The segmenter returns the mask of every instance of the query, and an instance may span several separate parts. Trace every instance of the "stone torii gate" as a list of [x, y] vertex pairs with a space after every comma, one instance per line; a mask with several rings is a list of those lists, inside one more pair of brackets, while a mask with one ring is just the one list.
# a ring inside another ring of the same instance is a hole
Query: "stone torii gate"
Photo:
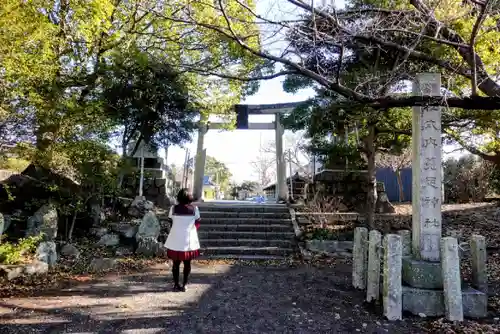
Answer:
[[[234, 106], [235, 112], [237, 117], [236, 124], [236, 129], [261, 130], [275, 130], [277, 174], [277, 202], [288, 200], [288, 191], [286, 183], [286, 165], [283, 150], [283, 140], [284, 128], [280, 121], [279, 115], [290, 112], [303, 102], [293, 102], [291, 103], [269, 104], [250, 105], [246, 104], [239, 104]], [[197, 149], [195, 160], [195, 167], [193, 191], [194, 198], [198, 200], [202, 198], [202, 193], [206, 154], [206, 149], [204, 149], [204, 137], [209, 129], [221, 129], [226, 123], [216, 123], [208, 122], [204, 124], [200, 123], [198, 136]], [[271, 123], [249, 123], [248, 118], [249, 115], [275, 115], [275, 121]]]

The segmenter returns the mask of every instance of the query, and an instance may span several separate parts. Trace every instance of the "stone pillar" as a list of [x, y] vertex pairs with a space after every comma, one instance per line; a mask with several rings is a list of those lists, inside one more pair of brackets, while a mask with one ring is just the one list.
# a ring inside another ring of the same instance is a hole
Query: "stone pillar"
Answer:
[[384, 235], [384, 241], [383, 246], [384, 250], [383, 269], [383, 312], [385, 317], [389, 320], [402, 320], [402, 310], [403, 306], [402, 301], [402, 279], [401, 275], [402, 269], [402, 249], [401, 236], [393, 234]]
[[369, 302], [379, 299], [380, 293], [380, 281], [381, 259], [381, 233], [376, 230], [369, 231], [368, 259], [367, 280], [367, 286], [366, 301]]
[[470, 245], [471, 250], [472, 274], [472, 283], [473, 287], [482, 292], [487, 293], [488, 286], [487, 277], [487, 258], [486, 241], [484, 236], [478, 235], [472, 235]]
[[276, 138], [275, 137], [276, 147], [276, 152], [277, 174], [276, 193], [276, 197], [278, 202], [288, 200], [288, 190], [286, 182], [286, 164], [284, 155], [283, 150], [283, 139], [284, 129], [281, 123], [279, 114], [275, 114], [275, 124], [276, 128], [275, 132]]
[[[412, 235], [412, 247], [413, 255], [418, 259], [436, 262], [440, 260], [440, 241], [442, 233], [441, 224], [441, 200], [442, 196], [441, 189], [442, 185], [441, 160], [442, 149], [441, 138], [441, 107], [426, 107], [413, 107], [412, 143], [413, 147], [413, 162], [412, 166], [413, 188], [412, 206], [413, 210]], [[441, 80], [440, 74], [435, 73], [418, 74], [412, 90], [415, 95], [429, 96], [440, 96]]]
[[440, 245], [441, 251], [442, 272], [444, 293], [444, 302], [446, 319], [452, 321], [463, 321], [463, 313], [462, 296], [460, 272], [460, 264], [457, 238], [446, 237], [441, 239]]
[[401, 238], [402, 244], [402, 253], [404, 257], [407, 256], [411, 256], [412, 239], [411, 235], [411, 231], [407, 230], [400, 230], [399, 232], [398, 230], [398, 234]]
[[204, 147], [204, 137], [208, 129], [206, 124], [200, 122], [198, 135], [197, 148], [195, 159], [195, 167], [193, 185], [193, 196], [195, 200], [200, 200], [202, 197], [203, 181], [205, 164], [203, 155]]
[[368, 252], [368, 232], [367, 228], [363, 227], [357, 227], [354, 232], [353, 253], [353, 275], [352, 279], [354, 288], [364, 290], [366, 287], [367, 270]]

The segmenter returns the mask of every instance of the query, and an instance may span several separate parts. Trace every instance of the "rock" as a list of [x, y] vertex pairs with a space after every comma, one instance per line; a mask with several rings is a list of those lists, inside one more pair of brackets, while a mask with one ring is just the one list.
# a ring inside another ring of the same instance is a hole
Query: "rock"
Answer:
[[149, 211], [154, 209], [154, 205], [153, 202], [146, 200], [144, 196], [137, 196], [133, 201], [130, 206], [128, 212], [130, 216], [137, 217], [143, 217], [145, 213]]
[[5, 278], [10, 281], [23, 275], [24, 271], [24, 266], [22, 265], [0, 265], [0, 272], [2, 277]]
[[90, 270], [94, 272], [104, 271], [112, 269], [116, 266], [117, 260], [113, 258], [94, 258], [91, 262], [90, 266]]
[[160, 224], [155, 214], [151, 211], [149, 211], [144, 216], [136, 234], [136, 238], [138, 241], [143, 238], [152, 238], [156, 240], [160, 234], [161, 228]]
[[339, 313], [335, 313], [335, 318], [336, 320], [340, 320], [341, 317]]
[[5, 220], [3, 214], [0, 213], [0, 237], [1, 237], [3, 233], [6, 229], [5, 224]]
[[136, 254], [152, 257], [152, 256], [156, 256], [162, 254], [163, 250], [162, 249], [162, 244], [157, 241], [156, 238], [146, 237], [145, 237], [138, 240], [138, 246], [136, 250]]
[[32, 263], [28, 264], [24, 267], [24, 270], [25, 274], [30, 275], [47, 273], [49, 269], [49, 265], [46, 263], [41, 261], [35, 260]]
[[60, 252], [62, 256], [66, 257], [79, 258], [80, 254], [80, 252], [74, 245], [70, 244], [67, 244], [62, 247], [61, 252]]
[[55, 242], [51, 241], [45, 241], [40, 243], [36, 251], [36, 258], [40, 261], [47, 263], [49, 266], [53, 266], [56, 264], [57, 260], [57, 255], [56, 246]]
[[44, 233], [47, 240], [53, 240], [57, 236], [58, 222], [58, 217], [57, 210], [54, 204], [50, 203], [44, 205], [36, 211], [34, 215], [28, 219], [27, 223], [27, 227], [26, 236], [35, 236]]
[[395, 207], [391, 204], [385, 191], [382, 191], [377, 194], [376, 208], [376, 212], [379, 213], [394, 213], [396, 212]]
[[120, 234], [127, 238], [134, 238], [138, 230], [138, 226], [130, 223], [112, 223], [114, 224], [110, 224], [110, 228], [112, 231]]
[[125, 247], [118, 247], [115, 252], [115, 255], [118, 256], [129, 256], [133, 254], [133, 250], [131, 248]]
[[111, 233], [103, 235], [97, 243], [98, 246], [115, 246], [119, 244], [120, 243], [120, 239], [118, 235], [114, 233]]
[[99, 227], [101, 228], [91, 228], [90, 231], [91, 234], [100, 238], [109, 232], [107, 228], [103, 227]]
[[4, 229], [0, 230], [0, 235], [6, 232], [10, 226], [13, 218], [11, 215], [3, 215], [3, 219], [4, 225], [3, 223], [3, 228]]

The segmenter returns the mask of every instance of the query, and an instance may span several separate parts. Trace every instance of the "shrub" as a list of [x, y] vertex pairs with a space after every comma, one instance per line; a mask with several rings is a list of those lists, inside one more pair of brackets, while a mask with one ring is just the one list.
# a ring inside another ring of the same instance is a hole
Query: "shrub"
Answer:
[[484, 201], [485, 197], [490, 194], [492, 187], [492, 179], [494, 170], [493, 165], [472, 155], [468, 155], [460, 158], [459, 160], [451, 159], [447, 160], [444, 164], [444, 185], [446, 201], [463, 203], [472, 202], [479, 202]]
[[23, 262], [32, 255], [38, 245], [42, 239], [42, 235], [20, 239], [17, 243], [5, 242], [0, 243], [0, 263], [5, 264], [11, 265], [18, 264]]

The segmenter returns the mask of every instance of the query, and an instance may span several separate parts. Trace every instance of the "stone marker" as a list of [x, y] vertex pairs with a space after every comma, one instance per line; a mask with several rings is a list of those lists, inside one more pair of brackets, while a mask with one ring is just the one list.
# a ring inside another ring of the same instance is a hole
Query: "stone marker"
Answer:
[[43, 232], [44, 235], [44, 239], [48, 241], [55, 239], [57, 235], [58, 225], [58, 216], [56, 207], [53, 203], [45, 204], [34, 213], [35, 214], [28, 219], [27, 224], [26, 237], [32, 236], [36, 236]]
[[369, 231], [368, 259], [367, 284], [366, 302], [370, 302], [379, 299], [380, 293], [380, 283], [381, 249], [381, 233], [376, 230]]
[[472, 235], [470, 244], [471, 252], [471, 258], [472, 280], [473, 287], [477, 289], [482, 292], [487, 293], [488, 286], [487, 275], [487, 256], [486, 241], [484, 236], [478, 235]]
[[401, 275], [402, 267], [402, 249], [401, 236], [393, 234], [384, 235], [384, 241], [383, 250], [384, 248], [383, 271], [383, 312], [385, 317], [389, 320], [402, 320], [402, 279]]
[[456, 238], [448, 237], [441, 238], [441, 254], [442, 272], [444, 292], [444, 302], [446, 319], [452, 321], [463, 321], [463, 316], [462, 293], [461, 289], [460, 266], [458, 243]]
[[399, 230], [397, 234], [401, 236], [402, 246], [402, 255], [405, 256], [410, 256], [411, 254], [412, 240], [411, 234], [411, 231], [407, 230]]
[[367, 228], [363, 227], [356, 227], [354, 233], [353, 256], [353, 275], [352, 279], [354, 288], [364, 290], [366, 287], [366, 282], [368, 254], [368, 232]]
[[50, 267], [54, 266], [56, 263], [58, 259], [55, 242], [51, 241], [44, 241], [39, 244], [36, 250], [36, 257], [39, 261], [47, 263]]
[[[438, 262], [440, 258], [440, 241], [442, 233], [441, 200], [442, 179], [441, 168], [442, 143], [441, 138], [441, 107], [437, 106], [413, 107], [412, 143], [413, 161], [412, 177], [413, 181], [412, 202], [413, 210], [412, 233], [412, 251], [417, 260], [421, 260]], [[413, 86], [413, 94], [424, 96], [441, 96], [441, 78], [439, 73], [419, 73]]]

